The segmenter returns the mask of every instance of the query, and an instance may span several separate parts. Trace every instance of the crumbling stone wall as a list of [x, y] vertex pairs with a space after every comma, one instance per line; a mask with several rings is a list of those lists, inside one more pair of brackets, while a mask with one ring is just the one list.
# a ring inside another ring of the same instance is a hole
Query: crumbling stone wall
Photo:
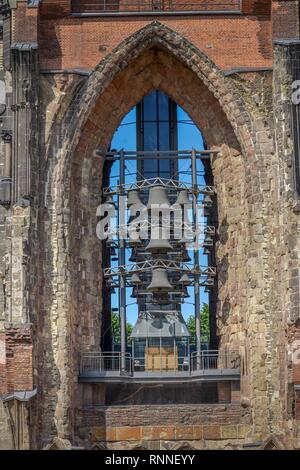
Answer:
[[13, 438], [10, 425], [8, 415], [5, 406], [1, 400], [0, 401], [0, 450], [12, 450], [14, 449], [14, 445]]

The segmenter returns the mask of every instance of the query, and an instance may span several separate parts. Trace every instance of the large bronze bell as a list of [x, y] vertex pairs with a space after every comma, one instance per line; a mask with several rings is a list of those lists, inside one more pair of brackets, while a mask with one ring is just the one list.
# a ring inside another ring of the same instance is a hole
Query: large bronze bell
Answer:
[[167, 194], [166, 189], [165, 187], [161, 185], [157, 185], [150, 188], [149, 192], [149, 196], [147, 206], [148, 209], [151, 209], [152, 205], [157, 205], [157, 204], [161, 205], [163, 204], [165, 205], [169, 205], [169, 202]]
[[167, 237], [167, 230], [162, 227], [156, 226], [158, 227], [154, 227], [151, 231], [151, 238], [148, 244], [145, 249], [146, 251], [153, 252], [168, 251], [172, 250], [172, 246], [168, 240]]
[[169, 282], [166, 269], [162, 268], [155, 268], [152, 273], [152, 280], [150, 284], [147, 288], [148, 291], [153, 292], [167, 292], [172, 290], [172, 286]]

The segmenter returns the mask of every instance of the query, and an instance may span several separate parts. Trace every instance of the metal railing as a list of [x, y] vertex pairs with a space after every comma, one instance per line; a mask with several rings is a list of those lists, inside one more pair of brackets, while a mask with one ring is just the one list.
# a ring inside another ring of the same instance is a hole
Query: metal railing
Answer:
[[132, 362], [130, 353], [112, 352], [105, 352], [101, 353], [97, 352], [90, 353], [84, 353], [81, 358], [80, 367], [80, 374], [82, 375], [90, 373], [97, 373], [101, 374], [105, 373], [126, 374], [132, 375]]
[[222, 352], [215, 350], [209, 350], [205, 351], [201, 351], [199, 354], [196, 350], [191, 355], [191, 368], [192, 372], [198, 370], [230, 369], [238, 369], [240, 366], [240, 357], [238, 353], [234, 351]]
[[185, 2], [181, 0], [100, 0], [72, 0], [72, 13], [99, 14], [143, 14], [147, 13], [158, 14], [164, 13], [168, 14], [173, 13], [225, 13], [237, 13], [241, 12], [241, 0], [195, 0], [191, 2]]
[[133, 377], [135, 373], [144, 373], [149, 375], [149, 373], [156, 373], [169, 375], [184, 372], [188, 375], [200, 370], [214, 370], [223, 369], [236, 370], [240, 368], [240, 356], [236, 351], [224, 352], [205, 350], [200, 353], [194, 352], [189, 356], [170, 355], [170, 358], [160, 354], [132, 358], [131, 353], [111, 352], [102, 352], [84, 353], [81, 358], [80, 365], [80, 375], [83, 376], [95, 375], [104, 376], [128, 375]]

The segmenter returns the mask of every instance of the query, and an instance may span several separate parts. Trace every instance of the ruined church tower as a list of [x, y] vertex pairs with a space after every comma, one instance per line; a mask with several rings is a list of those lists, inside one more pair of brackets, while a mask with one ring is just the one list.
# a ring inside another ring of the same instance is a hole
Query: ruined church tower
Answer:
[[[300, 2], [296, 0], [142, 0], [0, 0], [0, 449], [235, 449], [300, 449], [300, 131], [296, 81], [300, 79]], [[118, 211], [121, 195], [148, 204], [151, 198], [196, 204], [198, 196], [204, 208], [205, 235], [200, 256], [173, 242], [140, 244], [115, 239], [109, 244], [96, 236], [100, 204], [106, 201]], [[203, 148], [178, 148], [179, 107], [202, 134]], [[116, 130], [131, 110], [135, 109], [136, 148], [115, 148], [112, 142]], [[190, 295], [195, 313], [195, 333], [188, 329], [182, 300]], [[126, 311], [129, 316], [131, 288], [138, 311], [131, 333], [126, 332]], [[205, 338], [200, 308], [204, 298], [209, 306], [209, 332]], [[120, 339], [112, 329], [112, 318], [116, 309], [120, 322]], [[182, 161], [188, 162], [187, 180], [179, 179]], [[129, 180], [128, 171], [134, 164], [137, 177]]]

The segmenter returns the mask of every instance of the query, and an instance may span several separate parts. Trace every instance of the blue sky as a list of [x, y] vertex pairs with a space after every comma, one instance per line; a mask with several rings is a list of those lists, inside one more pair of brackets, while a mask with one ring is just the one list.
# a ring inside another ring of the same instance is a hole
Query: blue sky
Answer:
[[[190, 150], [193, 148], [200, 150], [204, 149], [203, 139], [199, 130], [193, 123], [188, 115], [178, 106], [177, 112], [178, 124], [178, 150]], [[136, 111], [134, 107], [124, 118], [115, 133], [110, 147], [115, 150], [123, 149], [128, 151], [132, 150], [136, 150]], [[132, 290], [127, 288], [127, 321], [133, 324], [136, 322], [138, 312], [136, 300], [130, 297]], [[189, 160], [181, 160], [179, 163], [179, 180], [191, 183], [190, 164]], [[193, 288], [189, 288], [190, 298], [186, 298], [187, 302], [182, 305], [182, 311], [184, 318], [194, 314], [193, 299]], [[126, 164], [127, 168], [126, 173], [126, 183], [129, 183], [136, 179], [135, 173], [136, 169], [135, 162], [131, 161]], [[118, 163], [113, 165], [111, 172], [111, 180], [110, 185], [118, 184], [119, 172]], [[112, 307], [117, 309], [118, 303], [117, 291], [112, 300]], [[207, 302], [208, 297], [203, 288], [201, 291], [201, 302]], [[201, 254], [201, 265], [207, 265], [207, 257]], [[197, 169], [200, 174], [203, 170], [201, 162], [199, 160]], [[115, 266], [119, 263], [115, 262], [111, 264]], [[204, 184], [200, 177], [199, 183]], [[130, 250], [126, 256], [130, 256]]]

